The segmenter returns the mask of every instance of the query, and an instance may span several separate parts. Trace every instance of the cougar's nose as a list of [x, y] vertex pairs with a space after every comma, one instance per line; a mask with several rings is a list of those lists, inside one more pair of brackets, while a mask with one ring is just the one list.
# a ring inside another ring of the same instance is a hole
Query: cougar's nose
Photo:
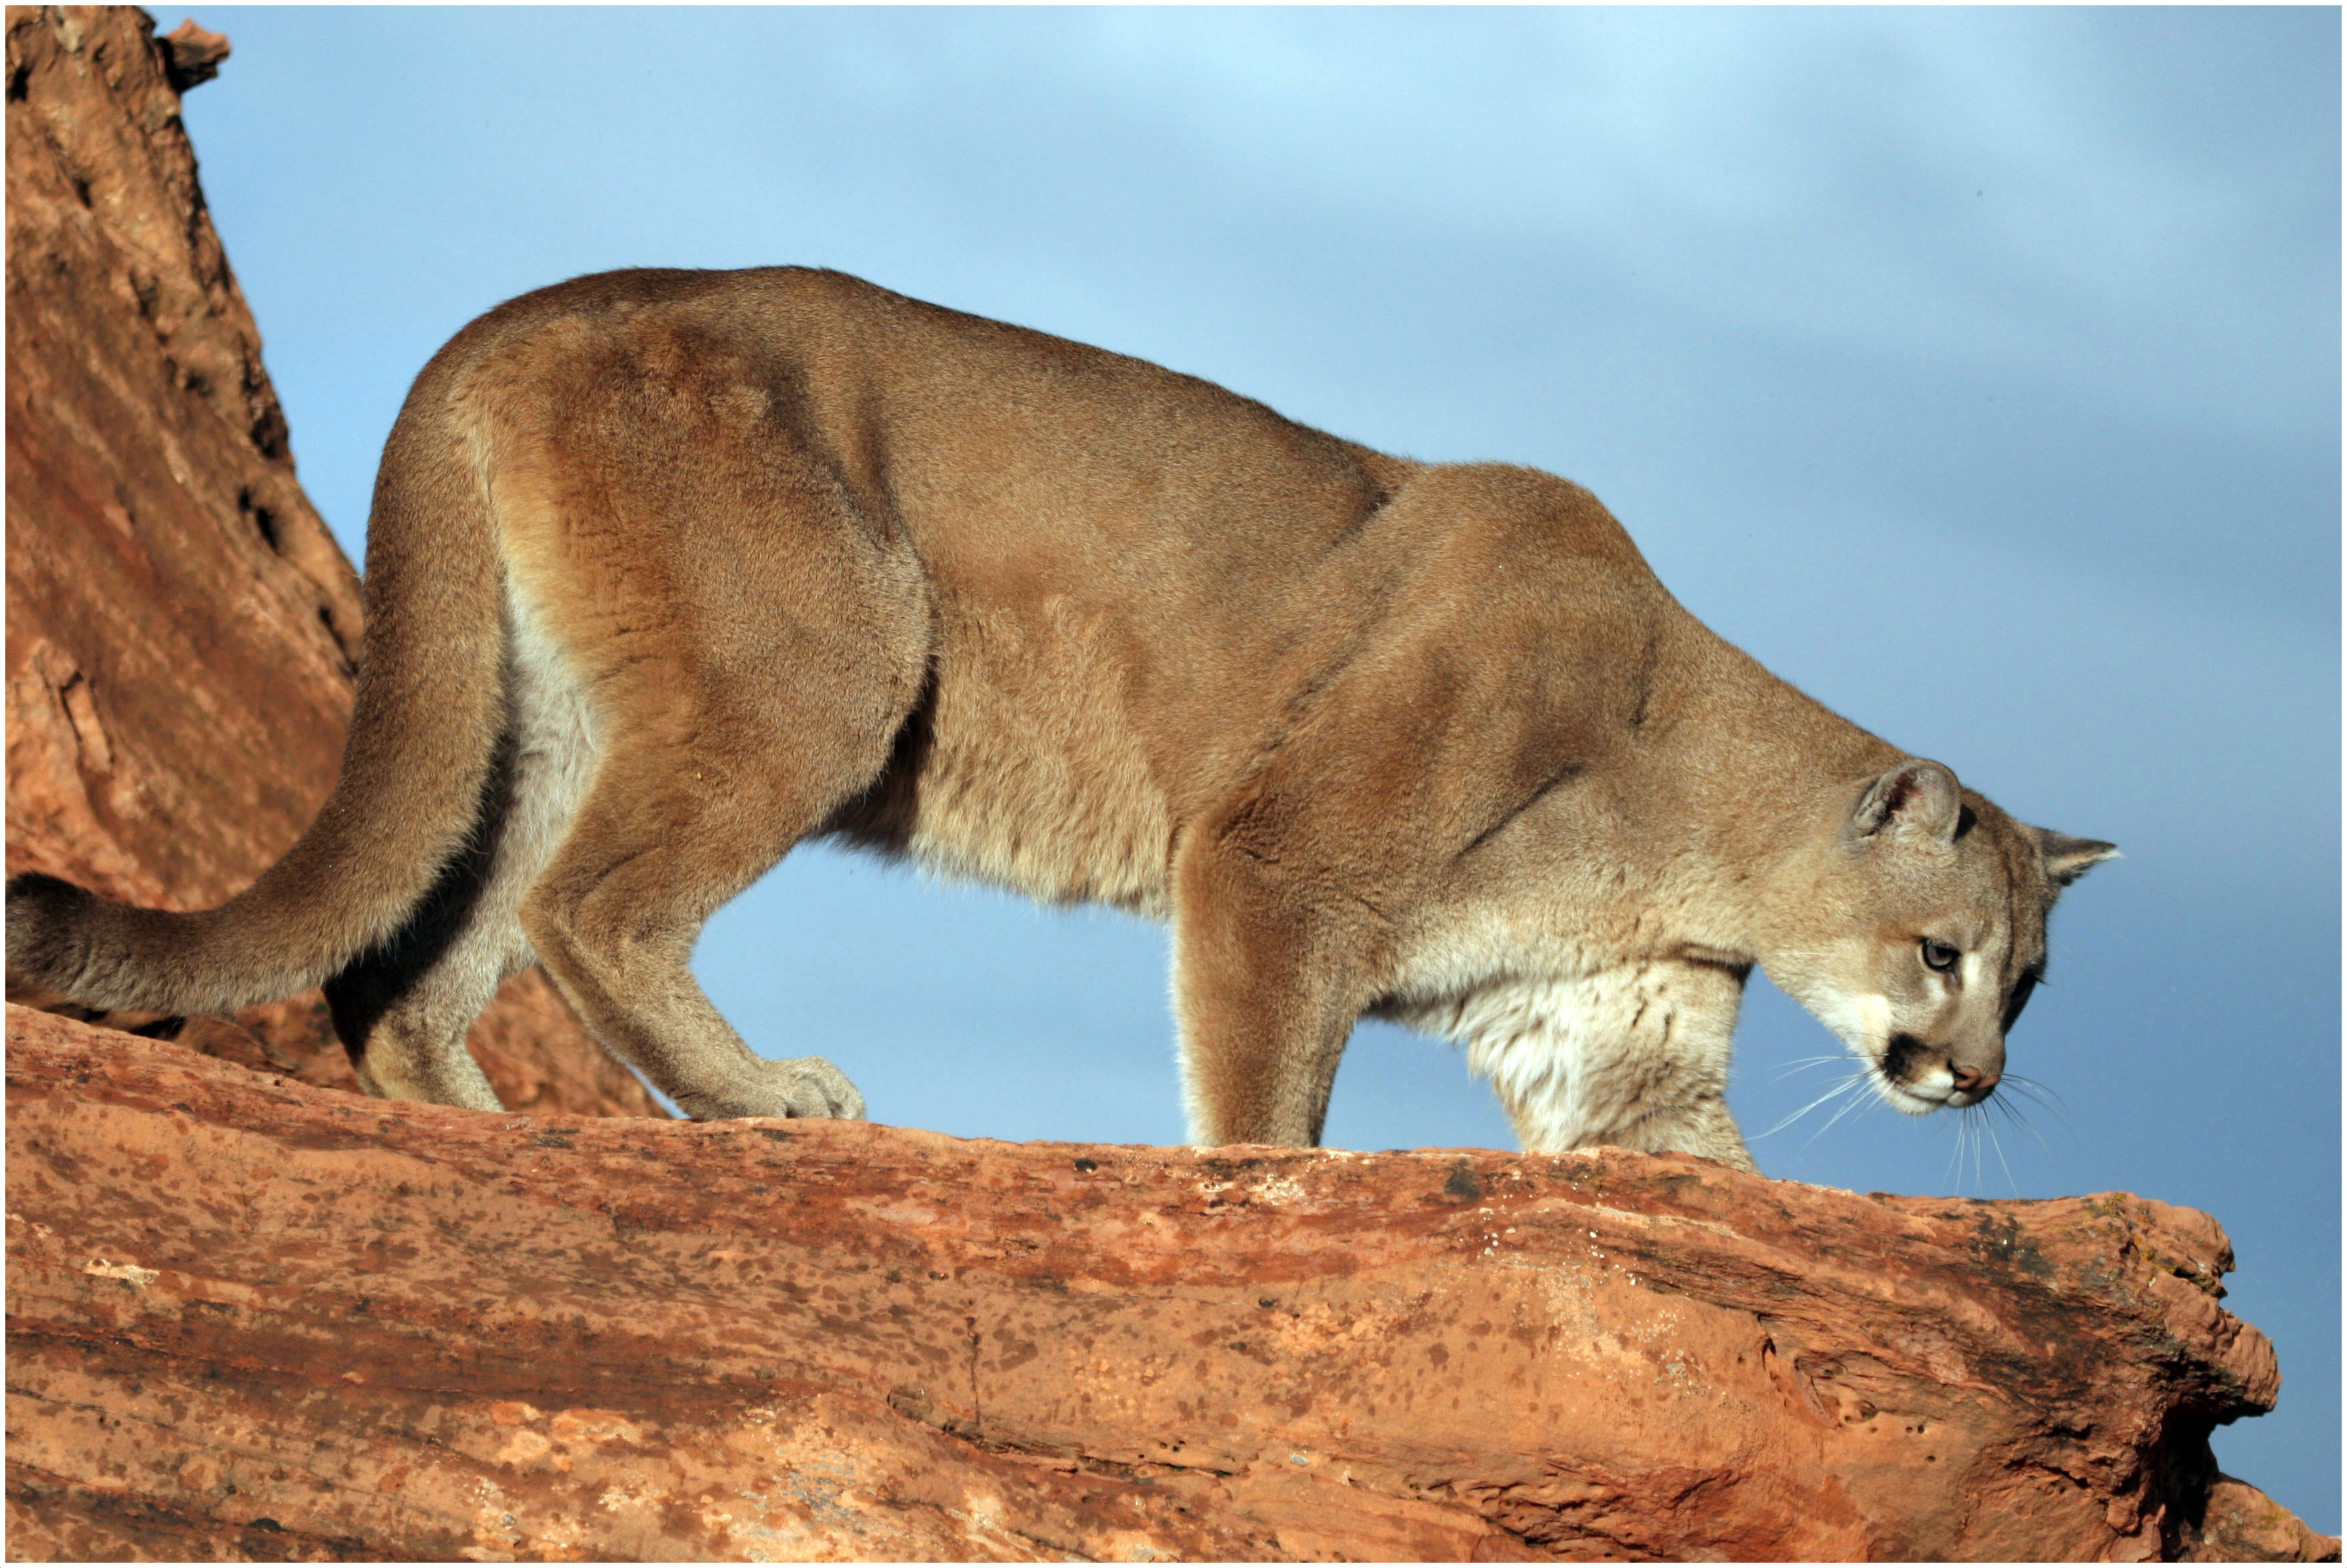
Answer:
[[2001, 1078], [2001, 1073], [1993, 1070], [1983, 1071], [1966, 1067], [1952, 1067], [1952, 1087], [1957, 1091], [1984, 1097], [1995, 1089]]

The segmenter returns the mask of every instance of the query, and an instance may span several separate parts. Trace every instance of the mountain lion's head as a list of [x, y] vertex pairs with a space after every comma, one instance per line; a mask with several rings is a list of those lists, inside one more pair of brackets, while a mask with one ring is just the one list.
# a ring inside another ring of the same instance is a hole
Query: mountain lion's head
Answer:
[[1828, 820], [1773, 892], [1769, 938], [1761, 961], [1771, 979], [1833, 1030], [1867, 1064], [1882, 1098], [1910, 1114], [1978, 1104], [1994, 1091], [2004, 1070], [2004, 1040], [2045, 971], [2046, 915], [2061, 888], [2116, 850], [2113, 845], [2017, 824], [1934, 761], [1907, 760], [1867, 782]]

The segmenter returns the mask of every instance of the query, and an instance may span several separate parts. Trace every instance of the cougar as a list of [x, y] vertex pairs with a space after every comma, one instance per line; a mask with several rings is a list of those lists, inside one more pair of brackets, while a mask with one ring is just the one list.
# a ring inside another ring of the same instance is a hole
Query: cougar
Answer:
[[198, 914], [130, 908], [41, 876], [7, 884], [12, 976], [91, 1008], [217, 1013], [323, 983], [362, 1084], [374, 1094], [497, 1110], [465, 1031], [505, 976], [538, 961], [600, 1041], [694, 1117], [862, 1116], [862, 1096], [829, 1061], [761, 1059], [710, 1005], [687, 967], [702, 922], [805, 839], [826, 837], [1061, 903], [1100, 901], [1168, 922], [1190, 1130], [1199, 1144], [1315, 1144], [1349, 1032], [1368, 1013], [1460, 1040], [1533, 1151], [1612, 1144], [1753, 1164], [1724, 1100], [1732, 1026], [1755, 963], [1860, 1056], [1882, 1098], [1911, 1113], [1978, 1103], [1997, 1088], [2009, 1032], [2043, 971], [2055, 893], [2114, 847], [2019, 824], [1935, 762], [1907, 755], [1773, 677], [1676, 603], [1606, 508], [1576, 484], [1520, 466], [1417, 463], [1319, 433], [1205, 381], [817, 270], [613, 272], [525, 294], [467, 325], [421, 372], [386, 443], [368, 527], [364, 655], [340, 782], [306, 835], [241, 896]]

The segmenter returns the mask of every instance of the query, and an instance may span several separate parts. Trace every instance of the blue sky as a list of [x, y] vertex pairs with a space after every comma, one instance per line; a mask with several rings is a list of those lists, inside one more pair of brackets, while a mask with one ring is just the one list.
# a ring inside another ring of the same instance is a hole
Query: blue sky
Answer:
[[[186, 107], [214, 216], [258, 318], [308, 490], [356, 557], [375, 456], [408, 381], [442, 340], [500, 298], [609, 266], [813, 263], [1199, 374], [1343, 436], [1426, 459], [1508, 458], [1573, 476], [1605, 498], [1687, 607], [1818, 698], [2037, 822], [2122, 845], [2056, 911], [2052, 979], [2012, 1040], [2012, 1064], [2063, 1101], [1959, 1167], [1953, 1121], [1870, 1112], [1761, 1134], [1833, 1081], [1829, 1035], [1756, 978], [1730, 1099], [1770, 1174], [1858, 1189], [2035, 1196], [2123, 1188], [2215, 1212], [2241, 1255], [2230, 1305], [2274, 1336], [2286, 1378], [2280, 1410], [2217, 1435], [2219, 1460], [2329, 1531], [2340, 1527], [2340, 17], [2334, 10], [479, 10], [221, 8], [196, 12], [236, 53]], [[886, 1121], [1000, 1139], [1180, 1140], [1162, 932], [1112, 914], [1053, 912], [821, 851], [803, 851], [712, 922], [696, 960], [706, 989], [762, 1050], [832, 1056]], [[1328, 1141], [1351, 1147], [1512, 1143], [1504, 1120], [1449, 1046], [1365, 1027], [1341, 1071]]]

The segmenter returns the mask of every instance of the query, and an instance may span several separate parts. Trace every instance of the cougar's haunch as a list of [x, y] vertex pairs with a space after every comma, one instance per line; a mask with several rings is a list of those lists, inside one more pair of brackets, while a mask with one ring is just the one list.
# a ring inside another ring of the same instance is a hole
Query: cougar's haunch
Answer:
[[1846, 1040], [1902, 1110], [1973, 1104], [1994, 1091], [2009, 1030], [2044, 967], [2045, 916], [2059, 888], [2114, 849], [2016, 824], [1938, 764], [1909, 757], [1778, 682], [1681, 609], [1598, 501], [1566, 480], [1512, 466], [1417, 464], [1318, 433], [1207, 383], [1122, 356], [927, 304], [825, 271], [611, 272], [524, 295], [468, 325], [423, 371], [387, 444], [369, 525], [364, 655], [343, 775], [317, 821], [282, 862], [220, 909], [185, 915], [125, 908], [46, 877], [7, 886], [10, 976], [92, 1007], [220, 1011], [321, 983], [373, 1092], [495, 1109], [464, 1033], [506, 974], [539, 961], [604, 1044], [696, 1116], [863, 1114], [861, 1096], [829, 1061], [762, 1060], [709, 1005], [687, 968], [701, 924], [805, 838], [824, 835], [1055, 901], [1102, 900], [1172, 921], [1183, 1060], [1194, 1137], [1203, 1143], [1317, 1142], [1340, 1051], [1364, 1012], [1461, 1040], [1532, 1149], [1614, 1143], [1752, 1163], [1723, 1099], [1731, 1028], [1754, 963]]

